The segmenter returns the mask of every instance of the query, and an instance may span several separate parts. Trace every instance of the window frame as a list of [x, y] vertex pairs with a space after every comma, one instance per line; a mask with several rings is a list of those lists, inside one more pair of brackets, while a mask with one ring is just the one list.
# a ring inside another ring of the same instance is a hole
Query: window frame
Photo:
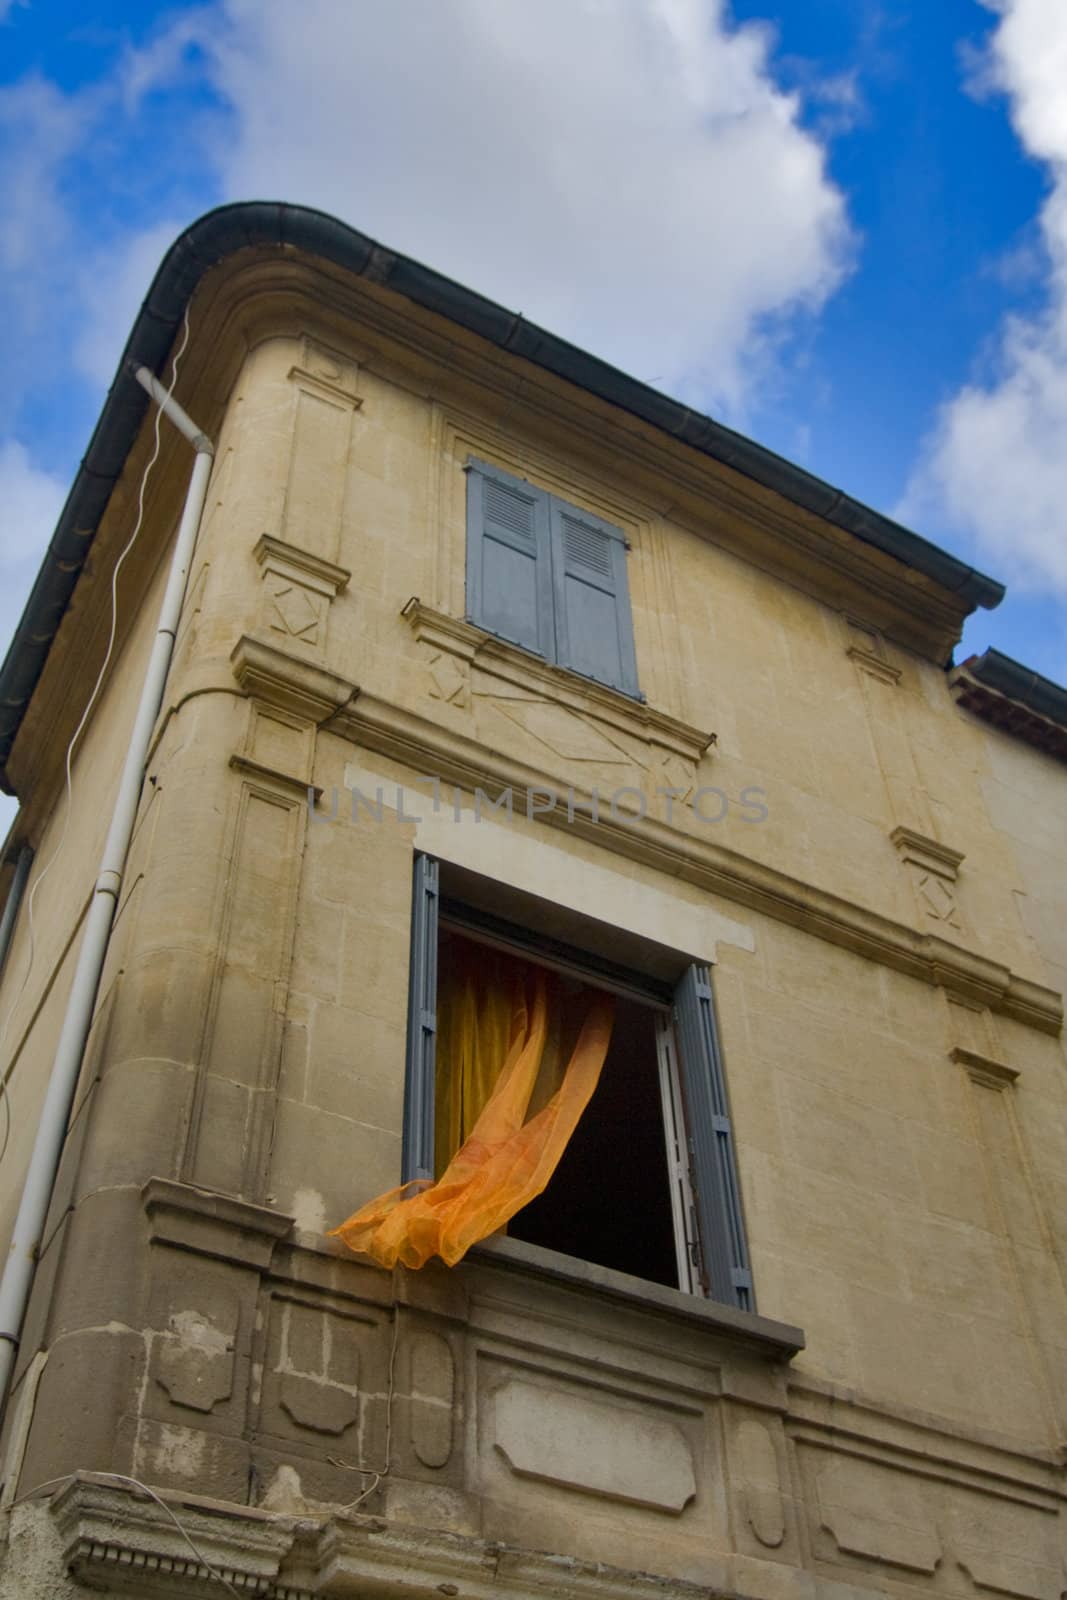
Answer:
[[438, 859], [417, 851], [414, 862], [408, 1030], [402, 1146], [402, 1182], [434, 1177], [434, 1132], [437, 960], [440, 926], [444, 924], [545, 965], [570, 972], [607, 990], [624, 993], [657, 1011], [657, 1061], [680, 1288], [745, 1311], [756, 1312], [724, 1069], [709, 967], [689, 961], [674, 987], [442, 895]]
[[[465, 608], [467, 621], [589, 681], [600, 683], [638, 701], [644, 701], [638, 681], [627, 567], [628, 538], [618, 525], [527, 480], [472, 455], [463, 466], [467, 479]], [[484, 570], [487, 527], [493, 522], [491, 541], [533, 561], [531, 595], [535, 609], [535, 622], [524, 638], [515, 636], [522, 631], [488, 615]], [[571, 640], [570, 584], [611, 599], [618, 672], [607, 673], [575, 664], [588, 640]], [[531, 513], [529, 536], [515, 533], [491, 518], [486, 508], [486, 486], [493, 483], [529, 504]], [[599, 541], [604, 567], [583, 563], [568, 542], [568, 527], [575, 523]]]

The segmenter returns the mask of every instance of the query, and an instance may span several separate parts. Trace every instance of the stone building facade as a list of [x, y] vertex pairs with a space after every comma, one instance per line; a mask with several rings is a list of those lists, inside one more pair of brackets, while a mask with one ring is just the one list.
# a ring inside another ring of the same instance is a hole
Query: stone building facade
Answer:
[[[870, 1595], [1057, 1600], [1067, 1585], [1067, 1103], [1061, 1023], [1067, 963], [1063, 762], [1067, 695], [991, 657], [947, 670], [965, 616], [999, 587], [787, 464], [329, 219], [288, 207], [243, 206], [205, 218], [171, 250], [134, 329], [129, 353], [161, 373], [189, 312], [176, 396], [216, 443], [210, 493], [4, 1422], [2, 1595], [536, 1596], [859, 1600]], [[412, 1122], [413, 913], [418, 863], [431, 863], [447, 936], [496, 940], [611, 983], [625, 999], [645, 1115], [664, 1137], [674, 1085], [679, 1183], [689, 1180], [697, 1057], [671, 1033], [686, 973], [711, 972], [713, 1042], [728, 1101], [713, 1114], [739, 1185], [727, 1291], [708, 1275], [715, 1216], [686, 1211], [626, 1122], [586, 1152], [582, 1180], [636, 1236], [656, 1204], [674, 1241], [650, 1266], [594, 1239], [583, 1256], [568, 1249], [568, 1208], [532, 1242], [520, 1220], [455, 1266], [386, 1272], [326, 1235], [359, 1205], [399, 1181]], [[41, 601], [4, 667], [6, 781], [22, 802], [4, 868], [33, 845], [34, 943], [22, 901], [0, 987], [10, 1140], [0, 1167], [0, 1219], [9, 1230], [50, 1066], [190, 466], [188, 446], [165, 422], [141, 538], [122, 569], [116, 660], [76, 754], [68, 812], [63, 761], [107, 642], [109, 586], [152, 443], [152, 419], [121, 372], [42, 574]]]

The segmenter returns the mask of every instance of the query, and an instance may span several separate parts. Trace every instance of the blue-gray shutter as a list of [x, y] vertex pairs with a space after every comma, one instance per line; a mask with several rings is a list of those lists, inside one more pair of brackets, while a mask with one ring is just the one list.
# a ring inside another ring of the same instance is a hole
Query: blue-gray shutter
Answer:
[[626, 567], [626, 542], [620, 529], [589, 513], [552, 498], [551, 509], [553, 575], [554, 579], [556, 658], [560, 664], [636, 697], [638, 688]]
[[467, 609], [470, 619], [480, 627], [553, 660], [552, 598], [549, 517], [549, 497], [546, 492], [478, 460], [468, 462], [467, 523]]
[[688, 968], [674, 992], [674, 1013], [678, 1034], [691, 1161], [705, 1277], [710, 1297], [746, 1310], [756, 1310], [744, 1228], [724, 1072], [719, 1043], [709, 968], [697, 963]]
[[439, 864], [434, 858], [418, 853], [415, 858], [409, 979], [409, 1008], [402, 1150], [402, 1181], [435, 1176], [435, 1067], [439, 893]]

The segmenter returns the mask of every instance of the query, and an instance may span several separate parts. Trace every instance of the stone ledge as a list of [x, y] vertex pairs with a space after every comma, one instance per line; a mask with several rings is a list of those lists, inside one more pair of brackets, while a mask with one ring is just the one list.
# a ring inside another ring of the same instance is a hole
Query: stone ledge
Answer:
[[62, 1543], [63, 1562], [73, 1578], [91, 1588], [134, 1593], [139, 1597], [209, 1595], [222, 1591], [214, 1570], [235, 1593], [271, 1600], [308, 1600], [319, 1591], [278, 1581], [282, 1563], [295, 1546], [299, 1525], [295, 1520], [200, 1497], [162, 1491], [156, 1500], [135, 1486], [104, 1474], [78, 1473], [51, 1497], [50, 1510]]
[[269, 1208], [163, 1178], [150, 1178], [141, 1191], [144, 1208], [149, 1221], [150, 1239], [228, 1261], [238, 1261], [261, 1270], [269, 1266], [277, 1242], [288, 1236], [294, 1220]]
[[[744, 905], [892, 969], [1005, 1014], [1043, 1033], [1058, 1036], [1063, 1028], [1063, 999], [1057, 992], [1020, 975], [983, 954], [899, 922], [705, 838], [697, 838], [653, 817], [592, 820], [588, 795], [580, 792], [573, 813], [556, 809], [538, 817], [545, 826], [570, 828], [574, 834], [623, 858], [638, 861], [740, 905]], [[555, 787], [551, 776], [414, 712], [369, 694], [361, 694], [330, 718], [329, 731], [374, 751], [471, 792], [480, 787], [488, 793], [510, 789], [517, 798]]]
[[789, 1360], [806, 1346], [802, 1329], [751, 1313], [517, 1240], [504, 1237], [491, 1239], [473, 1247], [467, 1259], [476, 1264], [536, 1276], [622, 1303], [634, 1309], [683, 1321], [742, 1345], [751, 1353], [770, 1360]]
[[908, 827], [901, 825], [893, 829], [890, 837], [903, 862], [911, 864], [926, 872], [950, 881], [957, 881], [959, 868], [965, 858], [964, 854]]
[[312, 552], [286, 541], [264, 533], [256, 543], [253, 553], [257, 563], [266, 570], [276, 570], [288, 576], [296, 576], [300, 582], [330, 599], [344, 591], [351, 579], [350, 571]]
[[592, 716], [631, 737], [659, 745], [696, 764], [716, 741], [715, 733], [701, 730], [618, 690], [596, 682], [559, 665], [553, 664], [471, 623], [434, 610], [413, 596], [401, 610], [416, 638], [526, 690], [533, 690], [546, 700]]
[[243, 692], [316, 723], [321, 723], [359, 695], [358, 687], [336, 674], [249, 635], [242, 635], [230, 656], [233, 673]]
[[393, 1523], [356, 1514], [316, 1517], [294, 1517], [165, 1490], [154, 1500], [143, 1490], [105, 1474], [78, 1473], [53, 1495], [48, 1508], [61, 1538], [64, 1566], [79, 1583], [111, 1592], [132, 1592], [143, 1600], [220, 1593], [213, 1568], [236, 1593], [265, 1600], [309, 1600], [328, 1595], [337, 1600], [438, 1600], [441, 1595], [460, 1595], [467, 1600], [621, 1600], [708, 1600], [709, 1587], [456, 1534]]
[[963, 1046], [955, 1046], [949, 1052], [951, 1059], [964, 1067], [971, 1079], [986, 1086], [1001, 1089], [1011, 1086], [1020, 1076], [1019, 1069], [990, 1056]]
[[863, 1453], [892, 1465], [904, 1465], [926, 1478], [957, 1482], [994, 1496], [1002, 1495], [1052, 1510], [1064, 1499], [1062, 1449], [1024, 1443], [995, 1431], [970, 1426], [921, 1409], [868, 1396], [841, 1385], [791, 1371], [787, 1374], [788, 1394], [787, 1428], [791, 1436], [851, 1453]]

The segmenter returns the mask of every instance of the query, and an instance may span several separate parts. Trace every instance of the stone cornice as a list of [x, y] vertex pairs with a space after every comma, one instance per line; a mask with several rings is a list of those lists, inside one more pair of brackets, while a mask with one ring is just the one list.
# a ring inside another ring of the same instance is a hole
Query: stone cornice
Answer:
[[[205, 390], [198, 415], [210, 416], [217, 407], [217, 389], [228, 390], [247, 351], [266, 339], [291, 335], [295, 326], [358, 359], [362, 367], [425, 394], [428, 387], [448, 403], [491, 415], [505, 401], [516, 432], [569, 437], [584, 454], [602, 461], [605, 478], [617, 484], [624, 469], [627, 495], [654, 514], [665, 514], [704, 538], [709, 537], [749, 562], [882, 629], [889, 638], [941, 663], [957, 639], [969, 606], [931, 580], [877, 548], [589, 394], [504, 352], [487, 349], [482, 341], [416, 307], [399, 305], [377, 286], [305, 260], [259, 260], [251, 253], [227, 272], [214, 274], [202, 287], [205, 346], [210, 355], [194, 376]], [[190, 365], [185, 376], [192, 390], [195, 368]], [[516, 393], [516, 370], [522, 376], [521, 393]]]
[[64, 1565], [76, 1580], [98, 1590], [128, 1590], [132, 1578], [137, 1596], [150, 1597], [220, 1594], [219, 1576], [235, 1592], [270, 1600], [310, 1600], [320, 1590], [279, 1581], [280, 1566], [293, 1549], [299, 1525], [292, 1519], [211, 1500], [164, 1491], [157, 1500], [108, 1475], [78, 1473], [51, 1498], [50, 1509], [62, 1540]]
[[259, 1270], [269, 1265], [276, 1244], [290, 1233], [294, 1219], [272, 1209], [183, 1183], [157, 1177], [149, 1179], [142, 1189], [142, 1201], [149, 1223], [150, 1239], [228, 1261], [239, 1260]]
[[230, 658], [234, 674], [243, 692], [318, 723], [324, 721], [359, 694], [358, 688], [338, 675], [248, 635], [239, 638]]
[[265, 568], [272, 566], [278, 570], [297, 573], [304, 584], [331, 598], [346, 589], [351, 577], [349, 570], [288, 542], [264, 533], [256, 543], [253, 554], [258, 563]]
[[1018, 1069], [995, 1058], [962, 1046], [955, 1046], [950, 1052], [951, 1059], [963, 1066], [972, 1080], [986, 1086], [999, 1089], [1009, 1087], [1021, 1076]]
[[354, 1514], [293, 1517], [167, 1490], [154, 1499], [133, 1485], [104, 1474], [77, 1474], [51, 1498], [50, 1510], [61, 1539], [65, 1566], [76, 1580], [98, 1590], [132, 1592], [147, 1600], [219, 1594], [218, 1574], [233, 1592], [266, 1600], [310, 1600], [327, 1595], [339, 1600], [440, 1600], [441, 1595], [461, 1595], [468, 1600], [604, 1600], [707, 1600], [708, 1587], [462, 1535], [385, 1521], [377, 1517]]
[[[1057, 1035], [1063, 1026], [1062, 998], [1054, 991], [1012, 972], [1008, 967], [974, 951], [900, 923], [701, 837], [696, 837], [650, 817], [615, 821], [602, 816], [594, 822], [588, 798], [579, 794], [572, 820], [560, 809], [542, 814], [545, 824], [565, 828], [625, 858], [637, 860], [894, 969], [1011, 1016], [1043, 1032]], [[363, 693], [330, 719], [330, 730], [424, 773], [428, 770], [470, 792], [479, 787], [489, 793], [511, 788], [517, 801], [528, 791], [554, 787], [548, 775], [405, 709]]]
[[589, 713], [627, 735], [661, 745], [696, 763], [716, 741], [716, 734], [696, 728], [623, 693], [544, 660], [472, 624], [428, 607], [413, 596], [401, 610], [417, 640], [459, 657], [484, 670], [515, 685], [538, 693], [545, 701], [557, 703], [575, 711]]
[[963, 854], [906, 826], [898, 826], [892, 832], [890, 837], [902, 860], [936, 876], [952, 881], [957, 878], [958, 870], [964, 859]]

